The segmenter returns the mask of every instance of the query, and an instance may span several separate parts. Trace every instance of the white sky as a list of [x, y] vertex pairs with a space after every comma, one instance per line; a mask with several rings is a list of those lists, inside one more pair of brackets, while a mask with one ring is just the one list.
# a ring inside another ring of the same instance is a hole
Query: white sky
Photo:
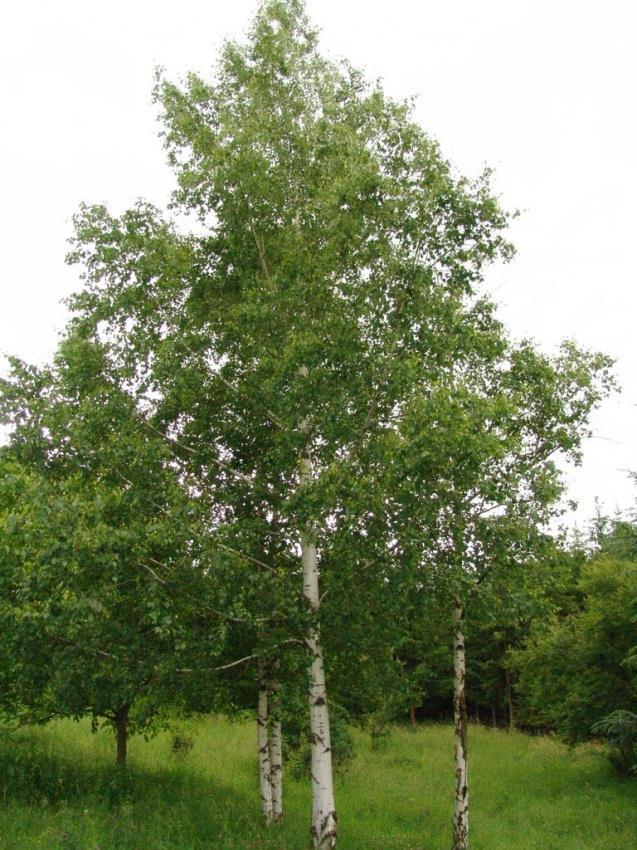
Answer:
[[[391, 95], [418, 95], [417, 117], [460, 171], [475, 175], [486, 162], [496, 168], [496, 185], [506, 206], [526, 211], [512, 233], [519, 254], [512, 264], [492, 270], [489, 280], [507, 324], [516, 335], [529, 335], [549, 351], [565, 336], [615, 356], [623, 393], [607, 402], [594, 420], [595, 438], [587, 442], [583, 467], [569, 474], [571, 496], [579, 501], [578, 522], [593, 515], [595, 495], [607, 511], [632, 506], [636, 495], [623, 470], [637, 470], [637, 288], [634, 262], [637, 187], [636, 48], [637, 6], [628, 0], [426, 0], [307, 0], [308, 13], [321, 30], [323, 50], [333, 56], [345, 56], [373, 77], [380, 76]], [[0, 249], [0, 349], [40, 363], [50, 357], [66, 316], [60, 300], [78, 287], [77, 272], [63, 266], [71, 217], [81, 201], [106, 203], [118, 213], [141, 195], [162, 206], [172, 188], [172, 176], [165, 163], [150, 95], [155, 65], [163, 65], [174, 78], [192, 69], [207, 74], [222, 39], [243, 34], [257, 4], [252, 0], [179, 0], [109, 0], [21, 0], [0, 10]]]

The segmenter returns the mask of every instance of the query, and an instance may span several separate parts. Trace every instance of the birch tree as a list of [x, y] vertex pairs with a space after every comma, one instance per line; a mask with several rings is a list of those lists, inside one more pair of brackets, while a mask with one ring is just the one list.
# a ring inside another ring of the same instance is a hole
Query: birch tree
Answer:
[[398, 533], [401, 546], [427, 562], [448, 594], [453, 625], [455, 762], [455, 810], [453, 828], [453, 850], [467, 850], [469, 843], [469, 792], [467, 738], [465, 618], [468, 601], [494, 572], [525, 562], [542, 539], [542, 529], [559, 508], [561, 491], [560, 474], [552, 458], [557, 454], [577, 462], [592, 410], [613, 387], [610, 359], [583, 351], [566, 342], [557, 358], [544, 357], [527, 342], [512, 346], [502, 339], [498, 345], [484, 348], [463, 374], [456, 363], [444, 382], [426, 391], [406, 410], [401, 428], [402, 442], [395, 455], [404, 496], [410, 508], [410, 522]]
[[[321, 584], [332, 542], [346, 525], [347, 504], [356, 501], [358, 476], [373, 477], [389, 431], [396, 428], [402, 408], [449, 365], [462, 361], [497, 327], [492, 306], [477, 293], [486, 263], [512, 255], [503, 233], [508, 220], [490, 191], [488, 172], [472, 181], [456, 175], [435, 144], [412, 120], [410, 104], [395, 102], [346, 63], [331, 63], [322, 58], [300, 0], [271, 0], [260, 7], [246, 43], [225, 45], [212, 83], [192, 74], [179, 86], [159, 75], [156, 90], [169, 160], [178, 177], [173, 207], [200, 220], [191, 233], [143, 202], [116, 218], [103, 207], [86, 207], [78, 214], [71, 261], [83, 267], [84, 289], [71, 301], [76, 332], [107, 345], [110, 358], [153, 427], [172, 443], [183, 473], [198, 482], [198, 494], [215, 493], [208, 533], [251, 561], [255, 581], [271, 587], [289, 605], [303, 599], [308, 665], [313, 798], [312, 836], [315, 847], [335, 846], [336, 814], [332, 783], [328, 704], [329, 660], [324, 657]], [[352, 594], [360, 590], [356, 557], [346, 567]], [[264, 560], [262, 538], [266, 537], [271, 558]]]
[[[269, 654], [254, 643], [238, 660], [250, 665], [255, 704], [260, 679], [258, 665], [301, 638], [304, 642], [312, 761], [312, 842], [317, 849], [335, 847], [337, 818], [332, 776], [328, 691], [330, 664], [325, 645], [339, 652], [339, 638], [324, 631], [347, 623], [347, 596], [364, 601], [365, 614], [389, 587], [395, 600], [428, 568], [448, 576], [459, 605], [497, 525], [487, 514], [515, 505], [518, 519], [527, 519], [525, 503], [549, 504], [556, 492], [548, 451], [573, 448], [591, 405], [593, 363], [572, 356], [561, 372], [527, 347], [511, 352], [492, 305], [479, 291], [486, 265], [513, 254], [504, 234], [509, 220], [491, 192], [488, 171], [472, 181], [456, 174], [435, 143], [413, 120], [410, 103], [396, 102], [349, 65], [324, 60], [300, 0], [267, 0], [259, 9], [246, 42], [225, 44], [211, 82], [192, 74], [177, 85], [159, 73], [155, 90], [169, 162], [178, 180], [172, 204], [176, 220], [143, 202], [116, 217], [103, 206], [84, 206], [76, 218], [70, 261], [81, 268], [85, 285], [71, 301], [73, 335], [107, 353], [110, 372], [125, 392], [133, 413], [170, 453], [170, 467], [198, 506], [200, 546], [226, 555], [241, 589], [234, 596], [227, 583], [221, 618], [227, 631], [234, 619], [261, 626]], [[272, 738], [263, 751], [261, 778], [266, 818], [272, 810]], [[336, 587], [338, 569], [342, 610], [330, 609], [324, 588]], [[374, 555], [370, 567], [363, 556], [365, 536]], [[466, 845], [466, 820], [462, 811], [457, 826]], [[219, 666], [235, 671], [234, 658]]]

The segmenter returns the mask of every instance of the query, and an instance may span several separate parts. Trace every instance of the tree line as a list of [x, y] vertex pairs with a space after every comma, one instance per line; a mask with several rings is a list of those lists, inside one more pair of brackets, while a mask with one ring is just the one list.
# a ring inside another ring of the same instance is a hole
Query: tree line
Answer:
[[[556, 356], [544, 355], [530, 340], [512, 341], [481, 285], [489, 264], [513, 257], [506, 231], [510, 218], [492, 192], [488, 170], [473, 181], [455, 173], [435, 142], [414, 122], [410, 104], [393, 100], [350, 65], [322, 58], [300, 0], [266, 0], [244, 42], [225, 44], [212, 82], [192, 74], [179, 85], [158, 74], [154, 93], [176, 186], [168, 212], [141, 201], [117, 217], [102, 206], [83, 206], [76, 217], [69, 262], [79, 268], [83, 285], [69, 301], [70, 321], [51, 364], [39, 369], [13, 358], [0, 392], [0, 413], [11, 434], [0, 452], [0, 613], [6, 638], [0, 650], [3, 712], [23, 723], [86, 716], [115, 728], [118, 762], [125, 763], [128, 734], [152, 730], [174, 712], [255, 711], [261, 809], [268, 823], [283, 817], [283, 754], [287, 740], [307, 748], [312, 795], [311, 837], [316, 848], [334, 847], [337, 829], [332, 763], [346, 741], [345, 718], [376, 730], [411, 707], [414, 716], [436, 698], [452, 699], [456, 739], [453, 850], [468, 848], [467, 711], [489, 705], [489, 678], [502, 675], [511, 725], [514, 687], [534, 705], [533, 663], [559, 640], [559, 594], [586, 594], [585, 586], [554, 583], [551, 564], [566, 558], [546, 529], [561, 509], [562, 480], [555, 459], [578, 461], [592, 411], [613, 388], [610, 359], [566, 341]], [[549, 601], [557, 624], [550, 638], [531, 629]], [[471, 690], [477, 668], [484, 696]]]

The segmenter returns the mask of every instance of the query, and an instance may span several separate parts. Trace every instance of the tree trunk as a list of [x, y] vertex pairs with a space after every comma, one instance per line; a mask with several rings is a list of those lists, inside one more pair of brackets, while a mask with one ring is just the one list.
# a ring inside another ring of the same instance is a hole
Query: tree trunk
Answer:
[[257, 715], [257, 732], [259, 781], [262, 815], [264, 820], [267, 824], [271, 823], [273, 811], [272, 800], [272, 784], [270, 758], [269, 727], [268, 698], [267, 682], [262, 670], [259, 677]]
[[416, 726], [417, 724], [415, 710], [415, 706], [411, 705], [409, 707], [409, 716], [412, 726]]
[[[303, 592], [313, 614], [316, 618], [306, 641], [312, 658], [309, 670], [309, 687], [308, 692], [310, 715], [311, 771], [313, 809], [312, 814], [311, 836], [314, 848], [321, 850], [334, 847], [336, 843], [336, 815], [334, 797], [330, 729], [322, 647], [318, 616], [320, 605], [317, 548], [313, 529], [310, 525], [301, 535], [301, 549], [303, 576]], [[300, 486], [304, 487], [311, 483], [313, 475], [309, 445], [307, 445], [299, 462]], [[309, 429], [309, 423], [304, 419], [300, 424], [300, 430], [306, 433]], [[307, 367], [300, 367], [299, 375], [305, 378], [308, 374]]]
[[271, 693], [272, 711], [270, 721], [270, 735], [269, 739], [272, 807], [272, 817], [275, 822], [283, 819], [283, 764], [282, 747], [281, 710], [280, 687], [277, 682], [271, 685]]
[[114, 714], [117, 747], [116, 760], [117, 765], [125, 766], [127, 758], [127, 733], [128, 715], [130, 706], [126, 705], [119, 708]]
[[454, 609], [454, 711], [455, 737], [455, 811], [453, 823], [453, 843], [452, 850], [469, 850], [469, 812], [468, 779], [467, 722], [465, 687], [465, 647], [463, 630], [464, 608], [460, 600], [456, 598]]
[[492, 709], [492, 724], [495, 729], [497, 726], [497, 717], [495, 704], [492, 704], [491, 711]]
[[[336, 816], [334, 800], [330, 730], [322, 647], [319, 628], [314, 628], [307, 641], [312, 657], [309, 673], [310, 738], [311, 744], [311, 772], [313, 807], [311, 833], [314, 847], [321, 850], [334, 847], [336, 840]], [[309, 537], [304, 535], [302, 546], [303, 557], [304, 591], [314, 611], [318, 613], [318, 576], [316, 547]]]
[[509, 731], [513, 731], [515, 727], [514, 718], [514, 710], [509, 670], [505, 667], [506, 687], [506, 691], [509, 720]]

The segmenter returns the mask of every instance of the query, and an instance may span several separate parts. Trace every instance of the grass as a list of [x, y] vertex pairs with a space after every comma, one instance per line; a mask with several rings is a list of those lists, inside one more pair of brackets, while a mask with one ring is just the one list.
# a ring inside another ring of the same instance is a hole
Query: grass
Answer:
[[[176, 754], [171, 751], [172, 733], [162, 733], [149, 743], [134, 738], [130, 745], [130, 772], [127, 780], [111, 764], [115, 744], [109, 731], [91, 735], [88, 725], [62, 721], [5, 738], [0, 745], [0, 850], [245, 850], [303, 850], [307, 847], [309, 802], [307, 783], [286, 777], [284, 824], [268, 831], [260, 827], [255, 766], [255, 732], [252, 724], [204, 720], [180, 725], [180, 731], [193, 736], [194, 749]], [[591, 747], [569, 750], [550, 738], [536, 738], [473, 726], [470, 731], [471, 821], [471, 850], [625, 850], [637, 846], [637, 827], [633, 815], [637, 783], [616, 779], [601, 750]], [[349, 770], [337, 779], [341, 850], [447, 850], [449, 846], [453, 799], [452, 732], [448, 725], [426, 724], [416, 731], [396, 726], [382, 752], [372, 751], [368, 736], [356, 734], [357, 755]]]

